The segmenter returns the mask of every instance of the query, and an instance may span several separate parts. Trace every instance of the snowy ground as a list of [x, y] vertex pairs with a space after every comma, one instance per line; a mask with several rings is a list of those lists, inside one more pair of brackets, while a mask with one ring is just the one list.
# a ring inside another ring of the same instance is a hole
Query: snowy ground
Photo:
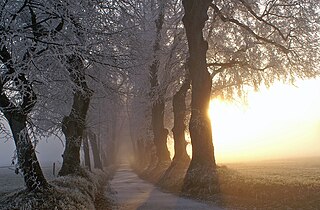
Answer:
[[111, 186], [114, 191], [116, 191], [115, 198], [116, 201], [119, 205], [120, 210], [164, 210], [162, 209], [171, 210], [195, 210], [193, 209], [202, 210], [218, 210], [222, 208], [207, 205], [196, 201], [176, 196], [172, 194], [161, 192], [158, 188], [151, 184], [137, 177], [137, 175], [130, 169], [128, 165], [121, 165], [111, 182]]

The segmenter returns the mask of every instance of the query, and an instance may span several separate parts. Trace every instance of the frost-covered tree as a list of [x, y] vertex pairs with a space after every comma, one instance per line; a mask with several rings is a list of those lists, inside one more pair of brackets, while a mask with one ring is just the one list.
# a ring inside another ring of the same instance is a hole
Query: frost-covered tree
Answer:
[[165, 128], [164, 123], [164, 116], [165, 102], [164, 100], [165, 88], [159, 86], [158, 73], [159, 75], [160, 61], [159, 54], [161, 47], [161, 34], [163, 26], [164, 19], [165, 13], [165, 2], [159, 0], [158, 5], [158, 16], [155, 21], [156, 30], [155, 39], [153, 47], [153, 52], [154, 56], [152, 63], [150, 67], [150, 83], [151, 87], [150, 96], [152, 103], [151, 113], [152, 117], [152, 122], [153, 140], [156, 148], [157, 160], [157, 166], [160, 166], [162, 164], [167, 164], [167, 162], [170, 162], [170, 155], [166, 144], [168, 135], [168, 129]]
[[227, 99], [245, 94], [248, 86], [252, 87], [254, 90], [258, 90], [260, 85], [264, 85], [268, 87], [276, 80], [292, 84], [297, 79], [305, 79], [312, 78], [318, 75], [319, 70], [319, 6], [316, 1], [311, 0], [297, 1], [254, 1], [243, 0], [239, 1], [231, 1], [227, 4], [221, 1], [217, 1], [211, 5], [209, 13], [210, 17], [207, 23], [205, 36], [208, 41], [209, 47], [207, 54], [207, 61], [213, 81], [213, 93], [222, 96]]
[[183, 191], [185, 191], [197, 186], [205, 189], [207, 185], [211, 186], [215, 180], [214, 174], [215, 164], [213, 145], [212, 140], [211, 125], [209, 117], [207, 113], [209, 106], [211, 91], [211, 85], [212, 83], [210, 75], [207, 69], [206, 54], [209, 46], [203, 37], [203, 29], [208, 18], [207, 13], [211, 0], [203, 0], [199, 1], [189, 0], [183, 0], [182, 2], [185, 10], [185, 14], [183, 20], [189, 47], [189, 59], [188, 66], [189, 67], [192, 90], [191, 117], [189, 125], [192, 147], [192, 159], [185, 178]]
[[[184, 181], [184, 191], [188, 193], [213, 192], [217, 191], [215, 172], [216, 167], [213, 148], [210, 121], [207, 114], [212, 89], [214, 94], [221, 94], [230, 98], [235, 93], [241, 96], [246, 92], [246, 86], [257, 88], [263, 83], [268, 86], [276, 80], [280, 80], [293, 83], [296, 78], [313, 78], [319, 74], [319, 6], [316, 1], [309, 0], [301, 1], [248, 1], [244, 0], [238, 1], [206, 1], [183, 0], [183, 5], [185, 9], [185, 15], [183, 20], [188, 40], [190, 59], [189, 65], [192, 90], [192, 102], [191, 106], [192, 112], [189, 127], [192, 145], [192, 159]], [[209, 72], [207, 67], [211, 68]]]
[[48, 43], [53, 35], [61, 30], [61, 21], [54, 15], [45, 14], [43, 5], [39, 5], [33, 1], [4, 1], [1, 2], [0, 49], [1, 71], [0, 88], [1, 100], [0, 104], [2, 112], [8, 122], [16, 145], [19, 169], [21, 170], [28, 190], [35, 191], [47, 188], [49, 186], [44, 177], [37, 159], [28, 128], [27, 122], [30, 115], [37, 102], [37, 95], [34, 89], [35, 76], [29, 72], [37, 72], [37, 64], [41, 61], [41, 57], [48, 55]]
[[[18, 117], [19, 122], [24, 126], [23, 133], [17, 128], [13, 128], [13, 134], [16, 142], [22, 142], [27, 145], [17, 144], [18, 160], [21, 169], [25, 176], [28, 189], [37, 188], [37, 184], [46, 186], [46, 183], [38, 166], [29, 134], [27, 130], [26, 119], [32, 120], [32, 126], [28, 126], [32, 131], [33, 137], [38, 136], [50, 135], [62, 129], [68, 138], [74, 139], [75, 150], [72, 155], [67, 151], [64, 156], [74, 168], [67, 173], [78, 168], [79, 162], [78, 150], [84, 124], [86, 112], [89, 103], [88, 99], [92, 92], [85, 83], [88, 78], [87, 71], [97, 67], [103, 68], [107, 65], [113, 65], [106, 60], [111, 57], [106, 46], [112, 34], [116, 34], [119, 28], [115, 27], [109, 17], [110, 13], [106, 12], [105, 6], [98, 2], [84, 1], [80, 3], [72, 1], [27, 1], [10, 2], [6, 1], [1, 3], [1, 72], [2, 76], [1, 83], [2, 110], [5, 116], [16, 111], [23, 116], [14, 115]], [[11, 116], [8, 123], [14, 126], [17, 120], [13, 123], [9, 122], [15, 119]], [[101, 66], [92, 66], [98, 62]], [[71, 148], [68, 140], [67, 147]], [[18, 149], [20, 146], [27, 149]]]
[[[138, 3], [135, 1], [133, 8], [126, 11], [133, 13], [128, 17], [132, 18], [132, 23], [137, 26], [132, 29], [129, 44], [129, 49], [131, 54], [131, 58], [138, 68], [132, 68], [129, 72], [129, 88], [128, 111], [130, 114], [131, 130], [133, 130], [132, 135], [136, 142], [135, 149], [141, 149], [140, 153], [148, 154], [147, 159], [152, 160], [149, 169], [153, 168], [157, 165], [167, 166], [170, 159], [169, 153], [167, 147], [167, 137], [173, 116], [165, 116], [165, 112], [169, 114], [168, 109], [167, 102], [171, 101], [174, 94], [179, 88], [184, 77], [184, 69], [183, 64], [185, 60], [187, 47], [181, 20], [182, 15], [176, 17], [177, 13], [182, 14], [182, 9], [179, 1], [169, 1], [165, 2], [155, 1], [146, 1]], [[134, 129], [135, 127], [143, 125], [143, 129]], [[142, 132], [137, 135], [137, 130]], [[140, 159], [139, 163], [145, 162]], [[145, 82], [150, 80], [150, 84]]]
[[[122, 42], [128, 49], [122, 49], [122, 52], [129, 55], [129, 59], [127, 63], [128, 76], [127, 97], [126, 103], [128, 106], [128, 112], [130, 116], [130, 126], [134, 140], [133, 144], [137, 152], [147, 151], [147, 155], [156, 148], [153, 140], [155, 137], [152, 131], [152, 105], [156, 97], [151, 97], [150, 90], [151, 88], [150, 77], [152, 77], [150, 68], [157, 70], [158, 66], [153, 64], [154, 57], [156, 57], [154, 46], [157, 35], [155, 21], [159, 16], [159, 7], [155, 0], [148, 1], [133, 1], [119, 2], [121, 24], [129, 28], [123, 34]], [[143, 160], [138, 161], [141, 163], [149, 161], [151, 159], [146, 159], [139, 155]], [[158, 162], [156, 156], [153, 156], [153, 164]], [[161, 153], [161, 148], [158, 147], [157, 151]], [[158, 130], [162, 130], [157, 126], [154, 127]]]

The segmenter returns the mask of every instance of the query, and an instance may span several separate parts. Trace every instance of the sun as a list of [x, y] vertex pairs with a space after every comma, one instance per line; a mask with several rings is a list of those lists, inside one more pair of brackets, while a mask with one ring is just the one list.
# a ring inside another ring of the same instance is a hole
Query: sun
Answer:
[[318, 155], [320, 152], [320, 111], [320, 81], [312, 80], [299, 83], [299, 88], [278, 83], [269, 89], [263, 88], [258, 92], [250, 92], [248, 96], [248, 106], [224, 101], [217, 99], [211, 100], [210, 104], [209, 113], [211, 121], [213, 140], [217, 162], [235, 162], [245, 160], [270, 159], [297, 156], [307, 156]]

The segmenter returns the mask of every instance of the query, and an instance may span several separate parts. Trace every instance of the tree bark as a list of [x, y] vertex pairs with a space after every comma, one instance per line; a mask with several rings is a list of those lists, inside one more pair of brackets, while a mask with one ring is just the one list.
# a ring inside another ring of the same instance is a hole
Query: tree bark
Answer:
[[77, 88], [74, 93], [73, 100], [72, 108], [69, 116], [64, 117], [62, 124], [62, 131], [66, 138], [66, 145], [63, 156], [63, 163], [58, 175], [65, 176], [71, 174], [77, 174], [81, 175], [80, 158], [80, 149], [82, 141], [83, 133], [85, 126], [86, 115], [87, 113], [90, 101], [91, 93], [86, 83], [83, 62], [81, 58], [77, 56], [73, 55], [68, 57], [67, 64], [68, 62], [68, 70], [70, 73], [70, 77], [75, 84]]
[[170, 156], [170, 154], [167, 147], [167, 141], [168, 131], [164, 126], [164, 100], [160, 100], [162, 101], [158, 101], [153, 105], [152, 110], [152, 121], [154, 137], [154, 141], [156, 148], [156, 152], [158, 159], [158, 164], [163, 164], [167, 163], [171, 161]]
[[[172, 188], [173, 184], [178, 181], [176, 177], [180, 177], [185, 175], [187, 168], [190, 162], [190, 158], [187, 153], [186, 148], [187, 143], [185, 139], [185, 132], [186, 126], [185, 122], [186, 116], [186, 105], [185, 100], [187, 91], [190, 87], [190, 82], [189, 75], [190, 74], [186, 73], [185, 79], [182, 85], [173, 98], [174, 125], [173, 130], [172, 128], [174, 140], [174, 151], [175, 151], [173, 159], [170, 166], [159, 180], [158, 184], [166, 188]], [[181, 189], [170, 189], [178, 191]]]
[[185, 10], [185, 14], [183, 18], [183, 22], [186, 32], [189, 49], [189, 68], [192, 87], [191, 117], [189, 125], [189, 129], [191, 137], [192, 149], [192, 159], [184, 180], [183, 191], [186, 193], [211, 193], [217, 191], [216, 183], [215, 168], [216, 168], [212, 138], [211, 123], [207, 113], [209, 108], [211, 88], [212, 83], [210, 75], [207, 69], [206, 56], [208, 45], [204, 39], [202, 30], [203, 30], [206, 20], [208, 20], [207, 11], [212, 0], [183, 0], [183, 5]]
[[173, 162], [189, 162], [190, 158], [187, 153], [186, 149], [187, 143], [185, 139], [185, 131], [186, 127], [185, 123], [186, 117], [186, 105], [185, 101], [186, 95], [187, 92], [190, 87], [190, 81], [188, 73], [187, 73], [184, 81], [181, 87], [178, 92], [174, 95], [173, 100], [174, 123], [174, 126], [172, 130], [173, 131], [174, 143], [174, 148], [175, 152], [172, 163]]
[[18, 161], [19, 167], [23, 174], [24, 179], [26, 186], [29, 191], [37, 191], [48, 188], [49, 186], [44, 176], [41, 168], [36, 156], [36, 154], [26, 127], [26, 120], [27, 116], [17, 111], [10, 113], [5, 113], [6, 119], [8, 120], [13, 136], [17, 151]]

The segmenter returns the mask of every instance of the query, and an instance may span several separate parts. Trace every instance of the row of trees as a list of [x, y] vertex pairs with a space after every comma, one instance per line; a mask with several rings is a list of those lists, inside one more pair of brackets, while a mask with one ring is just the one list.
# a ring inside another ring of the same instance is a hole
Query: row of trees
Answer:
[[[292, 84], [297, 79], [304, 79], [313, 78], [319, 75], [319, 6], [316, 1], [240, 1], [183, 0], [179, 1], [150, 1], [155, 3], [143, 3], [137, 4], [131, 2], [129, 11], [135, 11], [131, 16], [145, 14], [152, 11], [154, 15], [152, 31], [156, 31], [152, 47], [148, 48], [150, 64], [145, 67], [145, 72], [149, 72], [150, 88], [137, 86], [135, 82], [131, 80], [132, 89], [135, 94], [131, 99], [132, 130], [136, 130], [137, 125], [145, 125], [144, 131], [135, 132], [132, 137], [135, 141], [134, 147], [138, 148], [137, 161], [143, 167], [147, 166], [145, 170], [149, 176], [156, 174], [163, 165], [169, 167], [161, 179], [166, 179], [174, 167], [188, 163], [189, 167], [184, 180], [183, 191], [192, 193], [194, 189], [200, 189], [204, 192], [214, 193], [217, 180], [215, 171], [216, 167], [210, 120], [207, 113], [211, 97], [222, 97], [226, 99], [243, 98], [248, 89], [258, 90], [260, 85], [264, 85], [268, 87], [276, 80]], [[167, 144], [168, 126], [172, 127], [175, 153], [170, 168]], [[187, 154], [185, 137], [186, 129], [186, 122], [189, 116], [190, 111], [189, 127], [192, 149], [192, 158], [190, 164]], [[142, 102], [144, 106], [144, 112], [136, 112], [137, 106], [141, 106]], [[145, 31], [137, 31], [136, 36], [146, 36]], [[190, 108], [186, 108], [186, 101], [191, 102]], [[172, 108], [167, 102], [172, 101]], [[190, 98], [187, 97], [190, 88]]]
[[[217, 181], [215, 174], [216, 167], [210, 120], [207, 113], [211, 96], [220, 96], [225, 98], [242, 97], [250, 86], [256, 89], [263, 84], [269, 86], [276, 80], [293, 83], [296, 78], [306, 79], [319, 76], [319, 6], [315, 0], [292, 1], [282, 0], [255, 1], [243, 0], [239, 1], [179, 0], [170, 1], [144, 0], [83, 1], [77, 2], [67, 0], [51, 1], [24, 0], [20, 1], [4, 1], [0, 3], [0, 58], [1, 62], [0, 97], [1, 117], [8, 122], [16, 145], [19, 166], [24, 176], [27, 188], [32, 191], [49, 187], [43, 175], [34, 150], [34, 139], [63, 132], [66, 142], [60, 175], [82, 174], [80, 163], [80, 151], [83, 139], [87, 149], [87, 138], [100, 140], [93, 144], [92, 148], [101, 148], [104, 163], [112, 163], [117, 149], [117, 132], [122, 123], [119, 115], [125, 110], [128, 114], [132, 144], [137, 162], [149, 176], [163, 168], [168, 168], [165, 178], [174, 167], [189, 164], [183, 190], [187, 192], [196, 185], [209, 192], [215, 191], [214, 185]], [[171, 162], [167, 141], [170, 126], [173, 132], [175, 155]], [[188, 119], [192, 148], [192, 159], [187, 156], [185, 135]], [[101, 167], [97, 157], [96, 166]]]
[[[47, 1], [26, 0], [22, 1], [1, 1], [0, 6], [0, 68], [1, 72], [0, 85], [0, 92], [1, 122], [7, 121], [9, 125], [16, 147], [18, 167], [24, 178], [28, 190], [35, 191], [46, 189], [50, 186], [43, 175], [40, 165], [37, 159], [34, 147], [39, 138], [55, 135], [60, 136], [62, 131], [65, 138], [65, 150], [63, 154], [63, 165], [58, 175], [83, 174], [80, 165], [80, 150], [85, 129], [90, 131], [90, 140], [94, 139], [93, 132], [97, 132], [97, 125], [88, 123], [88, 119], [95, 114], [94, 110], [98, 101], [112, 107], [111, 111], [115, 106], [114, 99], [106, 98], [107, 95], [114, 94], [121, 85], [119, 80], [125, 76], [120, 68], [123, 59], [116, 48], [117, 43], [115, 38], [122, 29], [120, 24], [116, 27], [112, 26], [119, 18], [112, 7], [112, 2], [104, 4], [99, 2], [84, 1], [80, 2], [68, 1]], [[110, 121], [104, 122], [103, 126], [111, 124]], [[93, 141], [93, 148], [97, 149], [97, 144]], [[109, 116], [116, 122], [116, 116]], [[101, 164], [97, 162], [96, 166], [101, 168]], [[6, 132], [4, 126], [2, 132]]]

